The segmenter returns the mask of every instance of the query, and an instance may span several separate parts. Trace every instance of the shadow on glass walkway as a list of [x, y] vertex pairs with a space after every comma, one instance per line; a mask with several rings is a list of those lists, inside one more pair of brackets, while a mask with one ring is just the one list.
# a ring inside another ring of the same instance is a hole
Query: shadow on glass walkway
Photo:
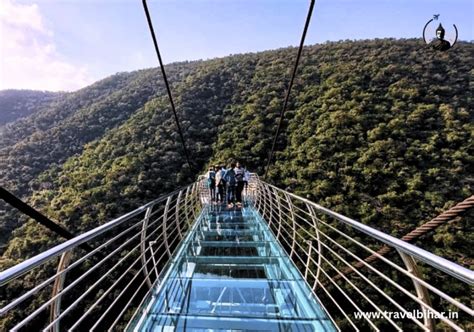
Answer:
[[[35, 256], [15, 265], [15, 261], [2, 262], [4, 269], [0, 274], [0, 330], [25, 331], [302, 331], [366, 330], [401, 331], [470, 330], [473, 316], [471, 292], [474, 279], [472, 271], [420, 248], [264, 182], [253, 176], [250, 182], [245, 207], [232, 209], [211, 204], [203, 180], [159, 198], [131, 212], [39, 253]], [[87, 252], [79, 246], [85, 243], [92, 249]]]

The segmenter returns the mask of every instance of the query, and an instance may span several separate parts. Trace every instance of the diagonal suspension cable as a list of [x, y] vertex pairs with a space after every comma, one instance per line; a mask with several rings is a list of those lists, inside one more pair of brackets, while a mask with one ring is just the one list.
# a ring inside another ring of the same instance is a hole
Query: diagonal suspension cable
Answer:
[[163, 77], [167, 92], [170, 102], [178, 132], [180, 137], [182, 146], [185, 156], [186, 160], [191, 171], [195, 170], [190, 161], [189, 155], [186, 146], [185, 141], [181, 127], [176, 110], [174, 101], [169, 84], [164, 66], [159, 49], [158, 44], [155, 33], [152, 23], [146, 0], [142, 0], [143, 6], [147, 20], [150, 32], [153, 40], [155, 51], [156, 52], [160, 67]]
[[[75, 235], [71, 233], [66, 229], [62, 226], [53, 221], [40, 212], [29, 205], [4, 188], [0, 186], [0, 199], [4, 200], [8, 204], [25, 214], [51, 231], [64, 238], [69, 240], [75, 237]], [[78, 246], [88, 252], [90, 252], [94, 249], [87, 244], [84, 243]]]
[[286, 94], [283, 107], [281, 109], [279, 117], [280, 117], [276, 132], [275, 133], [271, 151], [269, 155], [268, 161], [264, 175], [264, 179], [266, 179], [273, 157], [275, 150], [277, 140], [280, 133], [284, 117], [284, 114], [287, 108], [290, 95], [293, 85], [299, 63], [303, 48], [307, 32], [310, 22], [315, 2], [315, 0], [311, 0], [303, 32], [301, 38], [296, 59], [288, 88]]
[[[414, 240], [446, 223], [451, 221], [463, 214], [470, 209], [474, 207], [474, 195], [472, 195], [431, 220], [417, 227], [413, 230], [402, 237], [401, 240], [408, 242], [413, 242]], [[359, 269], [363, 267], [368, 263], [370, 264], [387, 254], [393, 249], [387, 245], [384, 245], [375, 253], [365, 258], [363, 261], [355, 262], [352, 267], [348, 267], [342, 270], [342, 274], [347, 275], [352, 273], [355, 269]], [[340, 279], [342, 276], [338, 274], [332, 278], [333, 281]]]

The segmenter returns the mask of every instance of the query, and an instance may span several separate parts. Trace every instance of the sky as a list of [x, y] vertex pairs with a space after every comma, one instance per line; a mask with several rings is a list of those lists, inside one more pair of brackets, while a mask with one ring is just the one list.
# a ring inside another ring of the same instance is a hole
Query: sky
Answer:
[[[129, 71], [157, 66], [157, 61], [141, 2], [137, 0], [0, 0], [0, 90], [12, 88], [57, 91], [74, 91], [117, 72]], [[309, 0], [148, 0], [149, 6], [163, 59], [165, 63], [188, 60], [208, 59], [233, 54], [260, 51], [298, 45], [309, 5]], [[316, 0], [311, 23], [305, 44], [311, 44], [350, 39], [395, 38], [419, 38], [425, 23], [435, 14], [439, 14], [449, 40], [453, 35], [452, 23], [457, 25], [460, 40], [474, 41], [474, 0]]]

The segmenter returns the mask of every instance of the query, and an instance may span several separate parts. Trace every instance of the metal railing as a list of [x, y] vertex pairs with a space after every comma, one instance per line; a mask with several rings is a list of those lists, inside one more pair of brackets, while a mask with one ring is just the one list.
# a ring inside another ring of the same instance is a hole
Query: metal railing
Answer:
[[[252, 174], [247, 193], [247, 203], [258, 211], [297, 267], [324, 308], [341, 330], [425, 330], [468, 330], [472, 328], [471, 292], [474, 281], [473, 272], [445, 259], [260, 180]], [[0, 273], [0, 330], [50, 331], [117, 330], [124, 329], [155, 285], [159, 283], [169, 260], [203, 208], [211, 202], [205, 179], [201, 178], [196, 183], [155, 200], [131, 212], [50, 249]], [[394, 249], [390, 255], [381, 255], [376, 252], [384, 244]], [[94, 249], [88, 253], [78, 247], [85, 242]], [[374, 262], [364, 261], [369, 254], [380, 258]]]
[[[330, 210], [310, 201], [262, 181], [254, 175], [251, 193], [252, 201], [258, 211], [268, 223], [273, 233], [296, 265], [328, 313], [337, 323], [341, 330], [408, 330], [422, 330], [426, 331], [443, 330], [473, 330], [472, 288], [474, 281], [474, 272], [434, 254]], [[392, 255], [382, 256], [376, 252], [384, 244], [393, 249]], [[364, 260], [370, 255], [377, 255], [378, 261], [369, 263]]]
[[[188, 229], [197, 217], [202, 205], [198, 181], [189, 186], [157, 199], [129, 213], [54, 247], [0, 273], [0, 330], [51, 331], [73, 331], [94, 330], [99, 331], [123, 329], [128, 322], [131, 312], [135, 310], [157, 279]], [[84, 242], [95, 248], [88, 253], [78, 247]]]

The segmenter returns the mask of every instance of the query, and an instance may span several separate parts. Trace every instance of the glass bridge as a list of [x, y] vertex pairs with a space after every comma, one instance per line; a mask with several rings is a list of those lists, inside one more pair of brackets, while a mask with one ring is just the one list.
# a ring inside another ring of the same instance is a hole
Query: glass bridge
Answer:
[[[45, 250], [21, 262], [10, 262], [0, 274], [0, 331], [197, 331], [201, 332], [246, 331], [433, 331], [440, 330], [471, 331], [474, 314], [470, 290], [474, 285], [474, 271], [261, 180], [254, 175], [250, 178], [245, 207], [229, 209], [209, 203], [209, 192], [204, 179], [160, 197], [125, 214]], [[387, 311], [407, 315], [405, 319], [388, 316]], [[363, 316], [365, 312], [379, 313], [379, 317]], [[444, 316], [442, 312], [455, 312], [457, 316]]]
[[300, 273], [280, 246], [261, 217], [253, 208], [229, 209], [219, 206], [207, 206], [182, 244], [169, 263], [167, 271], [156, 288], [145, 301], [139, 314], [131, 325], [129, 330], [144, 331], [173, 331], [177, 330], [196, 331], [337, 331], [317, 299], [313, 295]]

